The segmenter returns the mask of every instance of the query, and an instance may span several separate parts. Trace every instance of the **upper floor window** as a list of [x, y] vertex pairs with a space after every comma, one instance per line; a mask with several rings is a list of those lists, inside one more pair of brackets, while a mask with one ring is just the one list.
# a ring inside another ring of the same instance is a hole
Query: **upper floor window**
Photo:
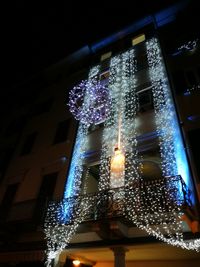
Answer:
[[109, 80], [109, 76], [110, 74], [109, 70], [102, 72], [100, 75], [99, 79], [103, 85], [107, 85]]
[[110, 58], [112, 54], [111, 50], [110, 52], [108, 52], [106, 53], [101, 55], [101, 59], [99, 60], [103, 61]]
[[18, 189], [19, 184], [17, 182], [16, 184], [12, 184], [8, 186], [6, 190], [0, 205], [0, 220], [5, 220], [5, 219], [7, 216], [13, 203], [16, 193]]
[[109, 68], [110, 64], [110, 60], [112, 53], [113, 52], [109, 52], [104, 54], [101, 56], [101, 64], [100, 68], [101, 72], [106, 72]]
[[5, 136], [8, 137], [9, 137], [15, 134], [20, 132], [23, 128], [25, 124], [26, 120], [25, 117], [21, 117], [21, 118], [14, 119], [14, 120], [10, 122], [10, 123], [6, 129], [5, 132]]
[[58, 125], [54, 139], [53, 144], [61, 143], [62, 142], [66, 141], [68, 136], [70, 125], [70, 119], [66, 119], [68, 120], [61, 121]]
[[189, 86], [192, 86], [197, 84], [197, 80], [195, 74], [191, 69], [190, 71], [188, 71], [185, 73], [187, 81]]
[[29, 134], [26, 138], [22, 147], [20, 155], [22, 156], [23, 155], [29, 154], [31, 151], [33, 147], [37, 134], [36, 132]]
[[139, 92], [138, 93], [138, 98], [139, 112], [144, 112], [148, 110], [151, 110], [153, 107], [153, 103], [152, 90], [150, 89], [146, 90], [143, 90]]
[[199, 81], [200, 83], [200, 66], [198, 66], [197, 69], [197, 73]]
[[137, 36], [132, 39], [132, 44], [133, 46], [138, 44], [144, 41], [145, 41], [145, 34], [141, 34]]
[[175, 89], [177, 93], [181, 93], [185, 91], [187, 89], [187, 85], [186, 80], [184, 74], [185, 73], [181, 70], [179, 70], [173, 73], [173, 79], [175, 87]]
[[[199, 166], [200, 158], [200, 152], [199, 154], [200, 148], [199, 138], [200, 134], [200, 128], [196, 128], [198, 129], [194, 129], [188, 132], [189, 141], [193, 159], [196, 169], [198, 177], [200, 176], [200, 164]], [[199, 182], [200, 180], [200, 178], [199, 178]]]
[[53, 98], [51, 98], [43, 102], [39, 103], [38, 103], [35, 105], [33, 107], [31, 111], [31, 115], [33, 116], [37, 116], [46, 112], [50, 111], [50, 109], [52, 106], [53, 102]]

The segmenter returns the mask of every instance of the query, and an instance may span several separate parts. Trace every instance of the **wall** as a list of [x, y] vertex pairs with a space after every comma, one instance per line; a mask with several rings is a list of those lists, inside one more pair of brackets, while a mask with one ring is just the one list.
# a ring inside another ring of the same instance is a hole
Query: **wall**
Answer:
[[[200, 261], [198, 260], [187, 260], [183, 261], [179, 260], [177, 261], [131, 261], [126, 263], [126, 267], [199, 267]], [[114, 267], [114, 263], [112, 262], [99, 262], [93, 267]]]

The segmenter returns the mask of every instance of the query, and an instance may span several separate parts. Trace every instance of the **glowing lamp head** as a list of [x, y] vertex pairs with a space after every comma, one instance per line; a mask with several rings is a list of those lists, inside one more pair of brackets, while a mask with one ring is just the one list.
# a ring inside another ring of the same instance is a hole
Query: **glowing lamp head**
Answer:
[[78, 260], [73, 260], [73, 265], [75, 266], [79, 266], [80, 265], [80, 261]]
[[114, 154], [112, 158], [111, 159], [111, 172], [114, 173], [122, 173], [124, 171], [125, 161], [125, 157], [121, 150], [117, 147], [118, 148], [115, 148]]

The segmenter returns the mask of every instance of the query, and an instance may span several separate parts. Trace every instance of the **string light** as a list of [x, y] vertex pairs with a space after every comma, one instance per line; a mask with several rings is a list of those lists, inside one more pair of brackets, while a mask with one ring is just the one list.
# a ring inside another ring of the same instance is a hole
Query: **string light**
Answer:
[[[96, 194], [80, 196], [84, 166], [84, 156], [88, 149], [88, 128], [90, 123], [80, 123], [75, 144], [64, 194], [64, 199], [58, 203], [50, 203], [45, 223], [45, 232], [47, 240], [47, 247], [48, 263], [66, 247], [77, 230], [80, 223], [91, 216], [95, 217], [94, 207], [98, 208], [112, 196], [113, 201], [117, 203], [123, 215], [136, 226], [166, 243], [188, 249], [200, 249], [200, 239], [187, 241], [183, 240], [183, 229], [181, 219], [182, 213], [181, 208], [185, 200], [185, 193], [182, 188], [184, 183], [181, 179], [180, 174], [189, 187], [190, 175], [176, 114], [161, 53], [157, 39], [154, 38], [146, 42], [149, 76], [152, 86], [153, 100], [157, 133], [159, 141], [160, 154], [163, 178], [147, 182], [142, 179], [142, 159], [138, 152], [137, 133], [137, 115], [138, 99], [136, 90], [137, 78], [137, 63], [134, 48], [111, 58], [109, 79], [107, 87], [109, 91], [109, 110], [103, 108], [108, 115], [101, 119], [104, 123], [100, 161], [100, 176], [98, 186], [98, 190]], [[99, 66], [91, 69], [88, 80], [98, 80]], [[96, 99], [94, 94], [91, 99], [86, 89], [82, 102], [86, 105], [91, 101]], [[117, 150], [113, 158], [113, 149], [117, 143]], [[120, 143], [119, 140], [119, 130], [120, 132]]]
[[182, 52], [187, 51], [194, 51], [197, 47], [199, 39], [197, 38], [198, 39], [188, 41], [188, 42], [184, 44], [179, 47], [178, 46], [178, 50]]
[[93, 78], [82, 82], [71, 90], [69, 96], [69, 104], [68, 102], [70, 112], [74, 115], [75, 119], [80, 120], [80, 122], [88, 126], [92, 124], [98, 124], [105, 120], [109, 113], [110, 105], [111, 105], [109, 93], [108, 89], [100, 82]]
[[73, 265], [75, 266], [79, 266], [80, 265], [80, 261], [78, 260], [73, 260]]

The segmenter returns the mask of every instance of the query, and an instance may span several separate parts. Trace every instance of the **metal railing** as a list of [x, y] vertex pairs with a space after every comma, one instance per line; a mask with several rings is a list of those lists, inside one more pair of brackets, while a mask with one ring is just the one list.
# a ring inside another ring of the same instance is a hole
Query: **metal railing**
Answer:
[[[52, 207], [47, 211], [47, 217], [52, 218], [58, 221], [60, 220], [68, 224], [73, 221], [73, 213], [75, 217], [79, 208], [80, 210], [81, 203], [87, 202], [91, 204], [83, 221], [90, 221], [125, 216], [130, 208], [136, 214], [141, 217], [144, 212], [151, 214], [157, 213], [168, 213], [173, 210], [178, 212], [186, 206], [191, 206], [190, 193], [180, 175], [172, 177], [164, 177], [164, 178], [147, 181], [136, 181], [131, 184], [129, 182], [129, 187], [123, 187], [105, 190], [93, 193], [83, 195], [75, 196], [55, 202], [56, 201], [52, 201], [48, 204]], [[71, 220], [67, 217], [71, 217]]]

